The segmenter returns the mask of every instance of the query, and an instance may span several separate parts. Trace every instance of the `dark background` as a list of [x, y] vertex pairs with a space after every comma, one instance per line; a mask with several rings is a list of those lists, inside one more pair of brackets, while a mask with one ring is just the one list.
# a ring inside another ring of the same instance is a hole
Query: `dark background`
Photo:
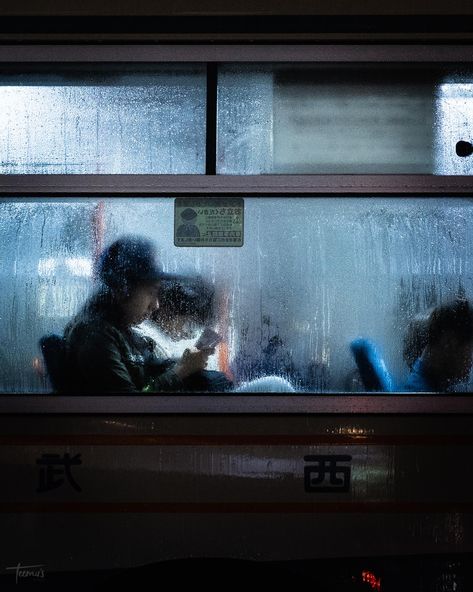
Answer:
[[437, 1], [429, 0], [283, 0], [278, 2], [274, 0], [173, 0], [168, 2], [146, 0], [84, 0], [73, 2], [62, 0], [7, 0], [0, 3], [0, 43], [37, 42], [86, 42], [106, 43], [121, 40], [135, 43], [210, 42], [224, 42], [241, 41], [259, 43], [270, 42], [349, 41], [368, 42], [384, 41], [413, 43], [431, 40], [442, 42], [470, 43], [473, 38], [473, 2], [466, 0]]

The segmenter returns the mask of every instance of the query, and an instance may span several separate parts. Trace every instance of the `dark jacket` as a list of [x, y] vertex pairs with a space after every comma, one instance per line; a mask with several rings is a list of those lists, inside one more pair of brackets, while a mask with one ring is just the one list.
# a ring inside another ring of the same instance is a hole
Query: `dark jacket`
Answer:
[[165, 351], [153, 340], [130, 327], [126, 327], [121, 323], [110, 295], [102, 292], [92, 297], [74, 319], [70, 322], [65, 331], [67, 373], [70, 377], [67, 392], [79, 394], [111, 394], [175, 392], [227, 392], [233, 389], [233, 383], [221, 372], [201, 370], [181, 380], [173, 370], [176, 361], [168, 358]]
[[70, 378], [70, 391], [92, 394], [118, 394], [146, 392], [166, 392], [179, 390], [181, 382], [173, 370], [174, 362], [168, 359], [152, 339], [142, 336], [132, 328], [121, 325], [109, 295], [105, 294], [97, 294], [91, 298], [85, 306], [66, 328], [65, 332], [67, 364]]

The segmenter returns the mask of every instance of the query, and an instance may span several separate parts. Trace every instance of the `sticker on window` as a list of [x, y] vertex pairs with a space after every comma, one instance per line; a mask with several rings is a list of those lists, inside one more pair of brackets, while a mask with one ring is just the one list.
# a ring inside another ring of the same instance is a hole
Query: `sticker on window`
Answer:
[[175, 202], [174, 215], [174, 244], [178, 247], [203, 247], [243, 247], [244, 205], [244, 200], [240, 198], [203, 198], [197, 199], [177, 198]]

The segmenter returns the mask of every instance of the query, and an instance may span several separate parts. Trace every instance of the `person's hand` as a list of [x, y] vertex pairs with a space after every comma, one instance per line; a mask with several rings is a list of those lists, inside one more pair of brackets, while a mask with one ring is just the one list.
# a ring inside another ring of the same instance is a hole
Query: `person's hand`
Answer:
[[184, 352], [182, 357], [176, 365], [174, 369], [179, 378], [183, 379], [199, 371], [203, 370], [207, 366], [208, 358], [215, 350], [213, 349], [202, 350], [190, 349], [186, 349]]

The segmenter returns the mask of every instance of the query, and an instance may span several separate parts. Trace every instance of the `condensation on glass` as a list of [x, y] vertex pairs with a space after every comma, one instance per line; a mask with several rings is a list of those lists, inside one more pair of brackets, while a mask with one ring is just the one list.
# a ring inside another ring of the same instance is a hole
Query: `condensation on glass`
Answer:
[[[390, 371], [401, 386], [409, 373], [402, 354], [402, 342], [411, 317], [460, 294], [473, 294], [473, 203], [470, 199], [374, 198], [245, 198], [245, 240], [243, 248], [178, 248], [174, 246], [174, 200], [165, 198], [125, 199], [3, 200], [0, 204], [1, 265], [0, 318], [1, 392], [46, 392], [50, 391], [37, 341], [47, 333], [60, 333], [96, 286], [92, 266], [101, 248], [125, 233], [139, 233], [157, 242], [165, 271], [204, 277], [219, 289], [218, 330], [224, 334], [228, 347], [213, 357], [211, 367], [231, 370], [237, 384], [254, 378], [275, 374], [288, 379], [302, 392], [356, 391], [355, 366], [348, 344], [359, 335], [373, 340], [378, 346]], [[177, 357], [190, 343], [167, 343]], [[149, 323], [141, 328], [156, 339], [162, 338]]]
[[446, 76], [436, 89], [436, 116], [435, 139], [435, 173], [447, 175], [473, 175], [473, 155], [462, 157], [453, 157], [452, 152], [459, 141], [467, 142], [471, 144], [473, 140], [473, 74], [464, 72], [453, 75]]
[[473, 78], [472, 73], [452, 74], [452, 67], [402, 64], [302, 65], [287, 64], [269, 65], [228, 65], [220, 67], [218, 82], [218, 148], [217, 171], [222, 174], [316, 173], [321, 174], [471, 174], [473, 157], [463, 158], [456, 154], [457, 141], [471, 141], [471, 109]]
[[148, 67], [144, 65], [129, 67], [103, 64], [99, 66], [57, 66], [16, 73], [4, 68], [0, 72], [0, 172], [6, 174], [116, 174], [180, 174], [205, 172], [205, 139], [206, 97], [205, 67], [180, 65]]

